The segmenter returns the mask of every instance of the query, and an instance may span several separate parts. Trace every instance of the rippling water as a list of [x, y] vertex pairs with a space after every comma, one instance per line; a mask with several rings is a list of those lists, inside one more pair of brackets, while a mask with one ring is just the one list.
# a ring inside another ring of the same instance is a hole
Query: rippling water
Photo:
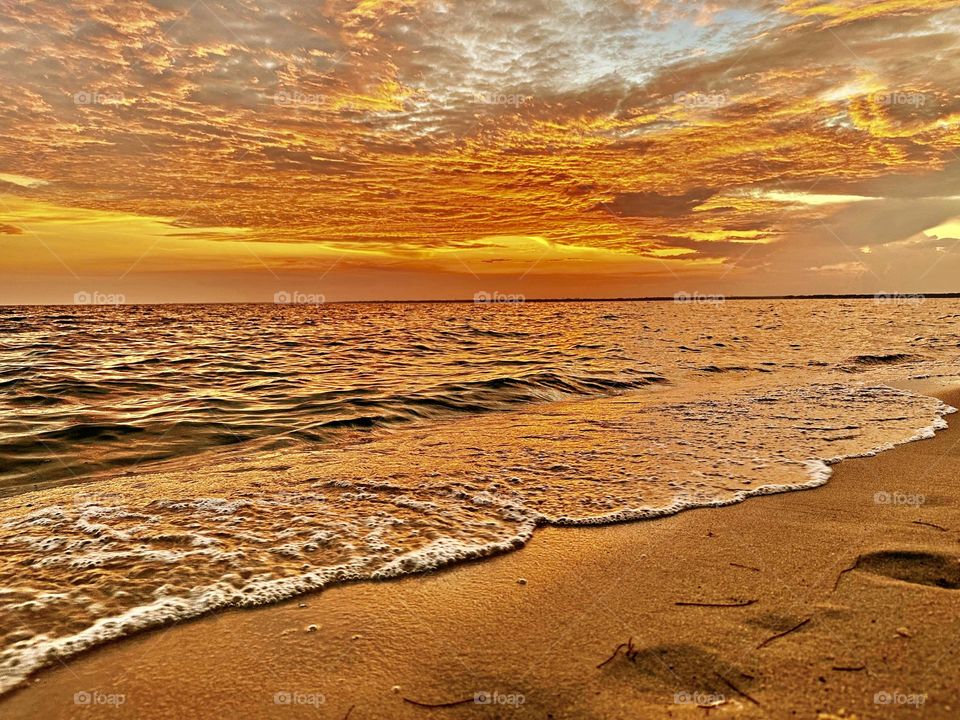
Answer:
[[531, 312], [514, 306], [360, 304], [315, 306], [224, 305], [220, 306], [84, 307], [0, 309], [0, 487], [80, 477], [96, 471], [120, 469], [259, 439], [286, 444], [332, 442], [346, 433], [438, 419], [446, 415], [504, 410], [521, 403], [621, 391], [662, 379], [631, 349], [632, 339], [619, 337], [617, 318], [599, 306], [530, 305]]
[[49, 661], [142, 627], [196, 615], [211, 608], [267, 602], [345, 579], [387, 577], [517, 547], [540, 525], [606, 522], [667, 514], [683, 508], [737, 502], [751, 495], [812, 486], [826, 481], [831, 461], [931, 435], [949, 409], [938, 401], [888, 386], [908, 377], [960, 375], [960, 302], [949, 299], [902, 305], [829, 301], [744, 301], [713, 305], [661, 303], [592, 303], [264, 306], [9, 308], [0, 310], [0, 480], [7, 497], [0, 500], [0, 692]]

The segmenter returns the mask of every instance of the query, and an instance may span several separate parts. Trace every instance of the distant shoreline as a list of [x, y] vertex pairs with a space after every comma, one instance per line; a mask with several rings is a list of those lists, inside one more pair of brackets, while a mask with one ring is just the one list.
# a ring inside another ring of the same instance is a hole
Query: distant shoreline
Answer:
[[[383, 304], [465, 304], [488, 305], [521, 305], [531, 303], [606, 303], [629, 302], [677, 302], [691, 304], [698, 304], [695, 294], [686, 299], [679, 300], [672, 296], [653, 296], [598, 298], [529, 298], [522, 301], [507, 302], [493, 301], [489, 302], [479, 301], [469, 298], [464, 299], [366, 300], [332, 300], [316, 305]], [[899, 299], [960, 299], [960, 292], [942, 293], [916, 293], [878, 292], [876, 293], [844, 294], [775, 295], [724, 295], [720, 293], [707, 294], [707, 297], [720, 298], [724, 301], [781, 300], [883, 300], [895, 302]], [[112, 304], [36, 303], [20, 304], [0, 303], [0, 308], [57, 307], [116, 307], [135, 306], [139, 307], [162, 306], [207, 306], [226, 305], [309, 306], [313, 303], [278, 303], [267, 301], [182, 301], [178, 302], [155, 302]]]

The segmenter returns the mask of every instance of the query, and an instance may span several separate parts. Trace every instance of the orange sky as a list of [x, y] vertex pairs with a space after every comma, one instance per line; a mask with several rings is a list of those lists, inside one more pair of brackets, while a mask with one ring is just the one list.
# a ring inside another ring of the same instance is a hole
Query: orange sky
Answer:
[[931, 0], [674, 2], [667, 0], [283, 0], [0, 1], [0, 303], [71, 302], [77, 293], [121, 294], [127, 301], [270, 301], [278, 291], [323, 294], [328, 300], [469, 298], [480, 290], [538, 297], [665, 295], [680, 291], [737, 294], [960, 291], [960, 3]]

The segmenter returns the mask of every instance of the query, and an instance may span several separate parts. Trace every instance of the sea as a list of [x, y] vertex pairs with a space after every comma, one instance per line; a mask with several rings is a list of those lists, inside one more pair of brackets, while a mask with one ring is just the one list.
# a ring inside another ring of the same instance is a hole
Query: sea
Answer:
[[908, 389], [910, 380], [960, 381], [960, 300], [891, 295], [860, 299], [730, 300], [714, 296], [684, 296], [676, 301], [424, 303], [0, 307], [0, 693], [11, 690], [40, 668], [124, 635], [224, 608], [270, 603], [342, 582], [392, 578], [521, 548], [540, 527], [649, 520], [684, 510], [742, 502], [756, 495], [813, 488], [828, 481], [834, 463], [933, 436], [954, 410], [939, 400]]

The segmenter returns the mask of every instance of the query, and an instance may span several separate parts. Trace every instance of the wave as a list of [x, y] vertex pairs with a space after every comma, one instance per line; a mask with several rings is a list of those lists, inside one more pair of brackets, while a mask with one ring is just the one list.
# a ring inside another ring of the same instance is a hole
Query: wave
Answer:
[[[612, 395], [667, 381], [653, 372], [629, 371], [610, 376], [566, 374], [551, 370], [515, 375], [499, 375], [476, 380], [446, 382], [412, 392], [392, 394], [362, 387], [316, 392], [283, 376], [264, 382], [263, 373], [247, 374], [241, 395], [224, 397], [208, 394], [174, 403], [162, 401], [171, 388], [160, 383], [114, 380], [97, 384], [89, 380], [61, 379], [51, 383], [23, 383], [23, 393], [10, 396], [6, 402], [19, 408], [59, 407], [55, 425], [49, 419], [24, 433], [22, 426], [0, 438], [1, 479], [9, 486], [76, 477], [129, 467], [141, 463], [186, 458], [211, 449], [253, 442], [268, 448], [293, 441], [327, 444], [343, 441], [356, 433], [387, 430], [406, 424], [436, 421], [461, 415], [508, 411], [522, 404]], [[116, 397], [114, 405], [100, 410], [95, 421], [85, 405], [78, 406], [70, 399], [95, 395]], [[127, 407], [124, 398], [148, 390], [160, 397], [136, 410]], [[251, 403], [248, 396], [256, 395], [261, 402]]]
[[727, 366], [708, 365], [696, 368], [701, 372], [717, 374], [732, 373], [757, 372], [768, 373], [773, 371], [767, 367], [737, 366]]
[[108, 480], [83, 488], [58, 488], [0, 502], [0, 550], [8, 561], [0, 567], [0, 627], [13, 629], [0, 639], [0, 693], [12, 689], [45, 664], [135, 631], [196, 616], [222, 607], [263, 605], [342, 582], [385, 579], [505, 552], [523, 546], [542, 525], [593, 525], [661, 517], [694, 508], [727, 506], [760, 495], [817, 487], [828, 481], [832, 465], [844, 458], [874, 454], [900, 444], [932, 436], [954, 409], [935, 399], [888, 388], [824, 385], [715, 392], [700, 400], [681, 390], [551, 405], [506, 416], [478, 416], [447, 427], [416, 430], [327, 452], [259, 454], [251, 460]]
[[897, 365], [921, 361], [925, 359], [921, 356], [907, 353], [885, 353], [883, 354], [863, 354], [854, 356], [848, 359], [846, 363], [840, 367], [851, 372], [878, 366]]
[[[349, 393], [338, 393], [339, 418], [309, 422], [294, 430], [281, 433], [283, 437], [293, 436], [314, 441], [335, 441], [339, 432], [393, 428], [402, 424], [439, 420], [459, 414], [478, 414], [510, 410], [519, 405], [538, 402], [553, 402], [572, 399], [608, 396], [667, 382], [667, 378], [651, 373], [641, 373], [633, 378], [566, 376], [551, 372], [541, 372], [518, 377], [506, 376], [467, 382], [449, 383], [419, 392], [386, 398], [353, 396]], [[330, 406], [323, 401], [309, 401], [290, 409], [290, 417], [304, 417], [316, 412], [330, 412]]]

